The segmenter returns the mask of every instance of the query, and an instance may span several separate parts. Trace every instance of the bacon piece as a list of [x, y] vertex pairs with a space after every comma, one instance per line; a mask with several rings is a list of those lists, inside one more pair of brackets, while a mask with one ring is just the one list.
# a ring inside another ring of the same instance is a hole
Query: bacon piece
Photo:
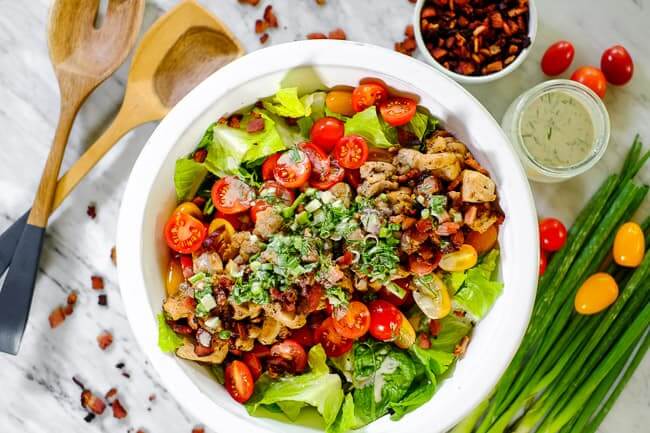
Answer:
[[261, 44], [265, 44], [268, 40], [269, 36], [268, 33], [265, 33], [260, 36], [259, 40]]
[[347, 38], [345, 31], [340, 28], [336, 28], [328, 33], [328, 37], [329, 39], [342, 40], [346, 40]]
[[249, 121], [247, 125], [247, 132], [252, 133], [263, 131], [265, 128], [265, 123], [263, 118], [254, 118]]
[[69, 316], [73, 313], [74, 309], [73, 305], [66, 305], [63, 310], [65, 315], [68, 316]]
[[428, 337], [425, 333], [420, 333], [418, 336], [418, 344], [420, 348], [425, 349], [430, 349], [431, 345], [431, 343]]
[[205, 433], [205, 429], [202, 427], [197, 426], [192, 429], [192, 433]]
[[440, 320], [434, 319], [429, 322], [429, 328], [430, 334], [434, 337], [438, 336], [442, 328], [442, 325]]
[[74, 291], [70, 293], [67, 298], [67, 304], [70, 305], [75, 305], [77, 301], [78, 297], [77, 293]]
[[257, 19], [255, 22], [255, 32], [256, 34], [260, 34], [264, 33], [268, 26], [268, 24], [264, 21], [260, 19]]
[[61, 324], [65, 319], [66, 315], [64, 309], [60, 306], [56, 308], [55, 308], [49, 316], [48, 318], [49, 322], [51, 328], [55, 328]]
[[89, 390], [86, 389], [81, 392], [81, 405], [89, 411], [96, 415], [100, 415], [104, 412], [106, 405], [102, 399], [96, 396]]
[[247, 4], [253, 6], [257, 6], [260, 2], [260, 0], [237, 0], [242, 4]]
[[116, 265], [116, 248], [114, 245], [111, 249], [110, 255], [111, 261], [115, 267]]
[[105, 306], [107, 305], [107, 295], [105, 294], [100, 294], [98, 297], [98, 305]]
[[118, 419], [122, 419], [126, 417], [128, 413], [119, 400], [120, 399], [116, 399], [111, 403], [112, 413], [113, 411], [113, 416]]
[[317, 33], [311, 33], [307, 34], [307, 39], [313, 40], [316, 39], [328, 39], [328, 38], [325, 34], [316, 32]]
[[464, 355], [467, 349], [467, 347], [469, 343], [469, 336], [464, 336], [461, 340], [459, 344], [455, 346], [453, 353], [456, 357], [460, 357]]
[[91, 285], [94, 290], [100, 290], [104, 289], [104, 282], [102, 277], [94, 275], [95, 276], [91, 276]]
[[277, 28], [278, 26], [278, 20], [273, 10], [272, 5], [267, 5], [265, 8], [263, 16], [264, 20], [268, 25], [268, 27], [273, 28]]
[[117, 389], [115, 388], [111, 388], [105, 395], [105, 400], [110, 404], [114, 401], [117, 394]]
[[113, 341], [113, 337], [111, 333], [107, 331], [104, 331], [98, 335], [97, 340], [100, 349], [105, 350], [111, 345]]
[[91, 219], [95, 219], [96, 217], [96, 206], [93, 204], [89, 204], [91, 205], [88, 205], [86, 213]]
[[193, 158], [195, 162], [202, 163], [204, 162], [207, 156], [207, 149], [203, 148], [204, 149], [199, 149], [194, 152]]

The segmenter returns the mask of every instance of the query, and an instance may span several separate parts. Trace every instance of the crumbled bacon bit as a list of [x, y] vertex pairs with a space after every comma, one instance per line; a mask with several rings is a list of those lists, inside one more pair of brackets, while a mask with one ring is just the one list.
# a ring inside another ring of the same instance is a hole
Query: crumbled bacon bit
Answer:
[[109, 404], [112, 403], [117, 395], [117, 390], [116, 388], [112, 388], [105, 394], [105, 398], [106, 400]]
[[247, 4], [253, 6], [257, 6], [260, 2], [260, 0], [237, 0], [242, 4]]
[[240, 128], [240, 124], [243, 117], [243, 115], [239, 114], [232, 114], [228, 119], [228, 126], [232, 128]]
[[458, 357], [460, 357], [464, 355], [467, 349], [467, 347], [469, 343], [469, 336], [464, 336], [461, 340], [459, 344], [454, 348], [453, 354]]
[[265, 44], [268, 40], [269, 38], [269, 34], [267, 33], [265, 33], [260, 36], [259, 40], [261, 44]]
[[104, 289], [104, 282], [102, 277], [98, 276], [91, 276], [91, 284], [93, 289], [96, 290], [100, 290]]
[[414, 36], [414, 30], [412, 25], [408, 25], [405, 29], [404, 33], [405, 39], [400, 42], [396, 42], [394, 47], [395, 51], [399, 52], [406, 55], [412, 55], [416, 48], [416, 44]]
[[96, 207], [94, 204], [90, 204], [87, 208], [87, 214], [91, 219], [95, 219], [96, 217]]
[[255, 22], [255, 32], [256, 34], [260, 34], [264, 33], [268, 26], [268, 24], [264, 21], [260, 19], [257, 19]]
[[149, 401], [151, 402], [156, 400], [156, 395], [154, 394], [150, 394], [148, 398]]
[[277, 28], [278, 26], [278, 20], [273, 10], [272, 5], [267, 5], [265, 8], [263, 16], [264, 20], [268, 25], [268, 27], [273, 28]]
[[100, 294], [98, 297], [98, 305], [105, 306], [107, 306], [107, 295], [105, 294]]
[[317, 33], [311, 33], [307, 34], [307, 39], [313, 40], [316, 39], [328, 39], [326, 35], [324, 33], [320, 33], [316, 32]]
[[110, 255], [111, 261], [114, 264], [112, 265], [116, 265], [116, 248], [114, 245], [111, 249]]
[[73, 305], [66, 305], [63, 310], [65, 315], [68, 316], [69, 316], [73, 313], [74, 309]]
[[431, 347], [431, 343], [428, 336], [424, 333], [420, 333], [418, 337], [418, 344], [420, 348], [424, 349], [428, 349]]
[[197, 427], [199, 426], [192, 428], [192, 433], [205, 433], [205, 429], [202, 427]]
[[198, 206], [200, 208], [201, 208], [205, 205], [206, 201], [205, 197], [197, 196], [192, 199], [192, 202]]
[[429, 329], [430, 333], [433, 337], [437, 337], [442, 329], [442, 325], [440, 320], [434, 319], [429, 322]]
[[438, 235], [443, 236], [448, 236], [452, 235], [456, 233], [460, 230], [460, 226], [458, 223], [450, 222], [444, 222], [437, 227], [436, 232]]
[[195, 151], [193, 157], [194, 161], [195, 161], [199, 163], [203, 163], [205, 160], [207, 156], [207, 150], [204, 148]]
[[73, 291], [68, 295], [67, 300], [67, 304], [70, 305], [75, 305], [77, 301], [78, 297], [77, 293], [74, 291]]
[[49, 322], [51, 328], [55, 328], [61, 324], [65, 319], [66, 314], [65, 313], [64, 309], [60, 306], [56, 308], [55, 308], [49, 316], [48, 318]]
[[252, 133], [263, 131], [265, 128], [265, 123], [263, 118], [253, 118], [248, 122], [247, 127], [247, 132]]
[[113, 415], [116, 419], [122, 419], [126, 417], [128, 413], [119, 400], [120, 399], [115, 399], [111, 404]]
[[344, 30], [340, 28], [336, 28], [328, 33], [328, 37], [329, 39], [342, 40], [346, 40], [347, 36]]
[[104, 331], [98, 335], [97, 340], [99, 346], [102, 350], [106, 350], [112, 343], [113, 341], [113, 337], [111, 333], [107, 331]]
[[89, 411], [97, 415], [101, 415], [104, 411], [106, 406], [103, 400], [93, 394], [90, 390], [84, 389], [81, 394], [81, 405]]

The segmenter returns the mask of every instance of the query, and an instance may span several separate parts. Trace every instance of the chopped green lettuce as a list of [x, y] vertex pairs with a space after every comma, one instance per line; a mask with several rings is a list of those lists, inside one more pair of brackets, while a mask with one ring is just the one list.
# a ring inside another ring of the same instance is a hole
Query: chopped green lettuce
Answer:
[[466, 273], [463, 271], [459, 272], [451, 272], [446, 274], [444, 278], [446, 286], [449, 289], [450, 295], [454, 295], [462, 286], [465, 281], [466, 277]]
[[449, 368], [456, 358], [452, 353], [445, 352], [433, 349], [423, 349], [416, 344], [410, 347], [411, 353], [423, 364], [426, 369], [427, 376], [434, 378], [443, 375]]
[[159, 313], [157, 317], [158, 323], [158, 344], [160, 349], [164, 352], [173, 352], [181, 346], [182, 346], [184, 342], [182, 338], [175, 333], [167, 323], [163, 313]]
[[419, 139], [417, 140], [422, 140], [426, 133], [429, 119], [429, 116], [424, 113], [416, 112], [412, 119], [409, 122], [407, 126], [410, 131]]
[[311, 104], [313, 101], [313, 94], [307, 95], [301, 98], [298, 97], [298, 87], [282, 88], [273, 96], [264, 100], [263, 103], [264, 108], [270, 112], [278, 115], [284, 117], [298, 118], [303, 117], [310, 116], [311, 112]]
[[[396, 134], [391, 132], [387, 135], [387, 131], [394, 131], [394, 128], [384, 128], [377, 114], [376, 107], [372, 106], [356, 114], [345, 122], [345, 135], [355, 134], [359, 135], [367, 139], [371, 145], [381, 148], [388, 148], [394, 146], [396, 141]], [[393, 134], [395, 137], [391, 137]]]
[[346, 394], [343, 404], [334, 423], [326, 430], [326, 433], [345, 433], [356, 428], [358, 424], [355, 414], [355, 409], [354, 400], [352, 394]]
[[208, 172], [206, 168], [202, 164], [190, 159], [184, 158], [176, 160], [174, 176], [174, 183], [176, 191], [177, 200], [179, 201], [189, 200], [193, 198]]
[[325, 425], [329, 428], [335, 421], [343, 402], [344, 397], [340, 377], [336, 374], [330, 373], [326, 361], [327, 357], [321, 345], [316, 345], [309, 352], [309, 360], [310, 372], [301, 375], [284, 377], [276, 380], [271, 380], [266, 374], [261, 377], [256, 384], [254, 395], [246, 404], [246, 408], [251, 415], [256, 415], [260, 409], [274, 410], [279, 409], [290, 419], [295, 420], [303, 407], [310, 406], [315, 408], [322, 415]]
[[455, 294], [453, 299], [456, 307], [466, 312], [475, 320], [479, 320], [486, 314], [500, 294], [503, 288], [503, 284], [499, 281], [493, 278], [497, 265], [499, 254], [498, 249], [494, 249], [485, 255], [477, 266], [466, 271], [466, 278], [463, 287]]
[[429, 401], [434, 395], [436, 387], [436, 382], [429, 378], [423, 379], [425, 380], [414, 382], [413, 384], [405, 396], [400, 401], [391, 403], [390, 406], [393, 412], [390, 418], [394, 421], [398, 420], [408, 413], [420, 407]]
[[464, 336], [469, 335], [473, 327], [470, 321], [464, 318], [459, 317], [453, 314], [450, 314], [440, 320], [440, 331], [437, 336], [430, 339], [431, 343], [431, 348], [435, 350], [447, 352], [453, 352], [454, 349]]

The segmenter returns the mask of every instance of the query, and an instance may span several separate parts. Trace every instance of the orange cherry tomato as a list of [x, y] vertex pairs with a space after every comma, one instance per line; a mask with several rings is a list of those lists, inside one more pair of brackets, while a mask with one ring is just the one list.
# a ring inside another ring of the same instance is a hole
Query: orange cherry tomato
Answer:
[[292, 149], [283, 153], [278, 160], [274, 172], [274, 178], [281, 185], [287, 188], [297, 188], [306, 183], [310, 176], [311, 172], [311, 163], [305, 152], [297, 149]]
[[337, 314], [337, 310], [334, 311], [333, 321], [334, 327], [339, 334], [346, 338], [357, 339], [361, 337], [367, 333], [370, 325], [370, 313], [365, 304], [357, 301], [351, 301], [347, 307], [347, 310], [340, 318]]
[[334, 327], [334, 318], [330, 317], [324, 320], [315, 332], [317, 341], [322, 345], [327, 355], [333, 357], [341, 356], [351, 350], [353, 346], [353, 340], [344, 337], [338, 333]]
[[413, 99], [402, 97], [392, 97], [380, 104], [380, 112], [384, 120], [391, 126], [399, 126], [407, 124], [412, 119], [416, 112], [417, 104]]
[[468, 244], [464, 244], [457, 251], [443, 255], [438, 265], [444, 270], [450, 272], [457, 272], [469, 269], [476, 265], [478, 258], [477, 252], [474, 247]]
[[360, 112], [371, 106], [378, 104], [387, 98], [388, 92], [385, 87], [378, 83], [368, 83], [362, 84], [356, 87], [352, 93], [352, 106], [355, 112]]
[[403, 349], [407, 349], [412, 346], [415, 342], [416, 336], [415, 331], [412, 325], [404, 314], [400, 312], [402, 316], [401, 324], [398, 335], [394, 342], [396, 346]]
[[203, 214], [199, 207], [195, 203], [191, 202], [184, 202], [177, 206], [174, 212], [179, 212], [187, 214], [199, 219], [202, 219]]
[[277, 164], [277, 162], [281, 155], [281, 153], [276, 153], [266, 158], [266, 159], [262, 165], [262, 176], [263, 180], [270, 180], [274, 179], [274, 170]]
[[341, 167], [348, 169], [358, 169], [365, 163], [368, 157], [368, 146], [366, 141], [363, 137], [356, 135], [349, 135], [341, 138], [335, 146], [333, 154]]
[[232, 176], [228, 176], [221, 179], [214, 184], [211, 191], [211, 196], [214, 205], [218, 211], [227, 214], [236, 214], [245, 211], [251, 207], [255, 194], [253, 190], [249, 185], [237, 178]]
[[352, 92], [348, 91], [336, 90], [328, 92], [325, 103], [327, 108], [331, 111], [338, 114], [346, 116], [351, 116], [355, 114], [355, 110], [352, 103]]
[[243, 362], [238, 360], [234, 360], [225, 368], [225, 387], [233, 399], [240, 403], [244, 403], [249, 400], [253, 393], [254, 389], [254, 378], [248, 366]]
[[584, 85], [592, 90], [602, 99], [605, 95], [607, 87], [607, 82], [605, 76], [601, 70], [592, 66], [582, 66], [573, 73], [570, 78]]
[[492, 224], [485, 232], [481, 233], [477, 231], [471, 231], [465, 238], [465, 242], [473, 246], [479, 255], [483, 254], [493, 249], [497, 241], [498, 235], [498, 230], [495, 224]]
[[582, 285], [576, 294], [574, 305], [576, 310], [579, 314], [588, 315], [599, 313], [614, 303], [618, 296], [619, 292], [617, 283], [611, 275], [601, 272], [590, 276]]
[[644, 234], [640, 226], [637, 223], [629, 222], [622, 225], [618, 230], [615, 239], [613, 249], [613, 257], [617, 264], [624, 267], [636, 267], [640, 265], [644, 257], [645, 247], [645, 239]]
[[174, 212], [166, 223], [164, 230], [165, 239], [169, 247], [175, 251], [184, 254], [189, 254], [199, 249], [207, 234], [207, 227], [199, 220], [190, 215], [179, 212]]

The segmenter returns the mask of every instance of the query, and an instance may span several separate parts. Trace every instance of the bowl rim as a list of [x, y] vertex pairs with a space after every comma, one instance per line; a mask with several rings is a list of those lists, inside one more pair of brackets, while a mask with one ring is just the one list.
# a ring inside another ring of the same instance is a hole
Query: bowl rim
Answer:
[[[426, 88], [427, 83], [443, 80], [477, 109], [493, 127], [490, 132], [498, 135], [499, 141], [507, 145], [502, 147], [507, 164], [520, 183], [517, 209], [521, 207], [521, 223], [530, 229], [517, 237], [527, 244], [538, 245], [537, 218], [531, 190], [519, 161], [500, 126], [484, 106], [460, 85], [427, 64], [385, 48], [359, 42], [322, 40], [309, 40], [281, 44], [256, 51], [238, 59], [218, 70], [194, 89], [174, 107], [153, 132], [136, 161], [127, 183], [119, 214], [117, 241], [118, 280], [128, 320], [137, 342], [160, 377], [162, 383], [173, 396], [190, 395], [194, 398], [179, 399], [183, 407], [208, 426], [218, 431], [239, 428], [252, 433], [277, 431], [250, 421], [251, 417], [230, 411], [220, 406], [197, 386], [182, 369], [175, 357], [160, 351], [157, 345], [157, 330], [156, 315], [147, 296], [142, 253], [143, 243], [142, 234], [146, 225], [144, 219], [147, 199], [159, 170], [180, 138], [217, 99], [243, 83], [268, 74], [304, 66], [333, 66], [359, 68], [359, 59], [366, 57], [371, 63], [367, 70], [391, 74], [411, 74], [413, 82], [421, 82], [417, 87]], [[447, 419], [439, 431], [451, 428], [483, 400], [493, 389], [518, 349], [528, 324], [535, 298], [539, 252], [531, 247], [519, 260], [517, 267], [524, 268], [525, 284], [517, 289], [524, 292], [526, 303], [508, 316], [515, 317], [520, 327], [512, 332], [509, 346], [504, 347], [493, 377], [467, 397], [467, 404]], [[431, 429], [430, 422], [424, 417], [410, 416], [396, 423], [390, 421], [391, 430], [406, 431], [417, 428]], [[376, 427], [371, 432], [386, 432]]]
[[524, 61], [530, 52], [536, 39], [538, 23], [538, 14], [535, 0], [529, 0], [529, 31], [530, 45], [521, 52], [513, 62], [500, 71], [492, 74], [479, 76], [466, 76], [449, 70], [440, 64], [431, 54], [427, 48], [422, 36], [420, 24], [420, 17], [422, 8], [427, 0], [417, 0], [412, 17], [412, 23], [417, 47], [426, 62], [441, 72], [460, 83], [467, 84], [480, 84], [492, 82], [506, 76], [519, 67]]

